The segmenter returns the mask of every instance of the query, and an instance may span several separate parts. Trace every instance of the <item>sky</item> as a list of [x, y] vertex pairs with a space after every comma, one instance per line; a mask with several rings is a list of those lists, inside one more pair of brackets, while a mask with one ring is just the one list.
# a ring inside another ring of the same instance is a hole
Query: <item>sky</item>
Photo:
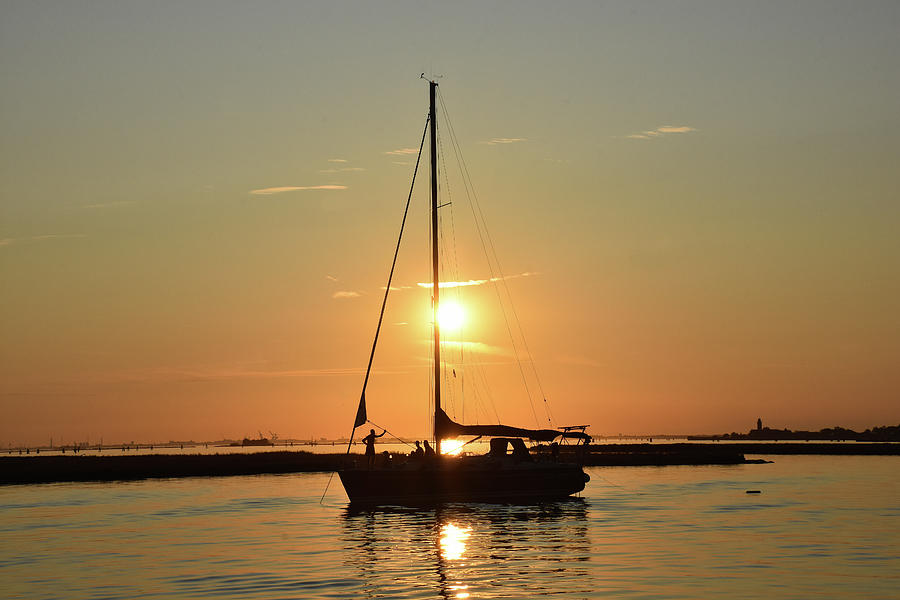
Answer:
[[[119, 441], [213, 440], [276, 433], [282, 438], [339, 437], [350, 433], [415, 161], [427, 110], [426, 75], [436, 77], [450, 123], [440, 113], [443, 280], [481, 283], [445, 289], [465, 314], [462, 328], [447, 332], [447, 410], [459, 420], [530, 426], [589, 424], [594, 435], [746, 432], [760, 417], [771, 428], [814, 429], [838, 425], [859, 429], [900, 423], [900, 149], [900, 5], [896, 2], [201, 2], [5, 2], [0, 3], [0, 358], [0, 445]], [[419, 174], [367, 395], [371, 421], [399, 435], [430, 436], [430, 288], [429, 260], [427, 168]], [[468, 198], [450, 138], [451, 123], [478, 201]], [[481, 214], [500, 263], [488, 263], [472, 214]]]

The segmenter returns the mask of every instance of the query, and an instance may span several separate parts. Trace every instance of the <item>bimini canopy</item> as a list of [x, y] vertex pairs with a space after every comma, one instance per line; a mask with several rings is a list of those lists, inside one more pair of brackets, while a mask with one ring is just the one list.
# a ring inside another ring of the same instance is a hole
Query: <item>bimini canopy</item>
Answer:
[[435, 419], [436, 436], [441, 439], [461, 435], [526, 438], [534, 441], [549, 442], [559, 437], [575, 438], [590, 441], [590, 436], [582, 432], [566, 432], [550, 429], [528, 429], [502, 425], [462, 425], [451, 420], [442, 409], [438, 409]]

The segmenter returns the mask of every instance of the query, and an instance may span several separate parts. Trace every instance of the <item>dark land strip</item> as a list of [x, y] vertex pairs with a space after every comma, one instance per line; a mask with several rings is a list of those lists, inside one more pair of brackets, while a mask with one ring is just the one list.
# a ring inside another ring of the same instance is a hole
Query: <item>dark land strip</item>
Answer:
[[[358, 454], [317, 454], [300, 451], [270, 451], [253, 453], [147, 455], [115, 456], [105, 455], [0, 457], [0, 484], [25, 484], [80, 481], [120, 481], [161, 478], [199, 477], [335, 471], [350, 460], [361, 458]], [[584, 466], [652, 466], [726, 464], [739, 464], [764, 461], [744, 459], [746, 455], [900, 455], [900, 443], [801, 443], [779, 442], [773, 443], [683, 444], [607, 444], [584, 447], [560, 446], [559, 460], [583, 460]]]

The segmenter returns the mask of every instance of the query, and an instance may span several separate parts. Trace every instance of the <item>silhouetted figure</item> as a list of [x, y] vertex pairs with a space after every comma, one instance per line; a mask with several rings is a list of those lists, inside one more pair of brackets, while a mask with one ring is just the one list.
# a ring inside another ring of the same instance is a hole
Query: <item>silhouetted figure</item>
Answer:
[[762, 429], [762, 423], [761, 418], [758, 418], [757, 421], [757, 431], [761, 431]]
[[431, 446], [427, 440], [424, 440], [424, 455], [426, 459], [430, 459], [436, 456], [435, 450]]
[[559, 458], [560, 446], [558, 442], [554, 442], [550, 445], [552, 461], [557, 462]]
[[374, 429], [370, 429], [370, 434], [364, 437], [362, 440], [366, 447], [365, 454], [367, 461], [368, 468], [372, 468], [375, 462], [375, 439], [376, 439], [385, 435], [386, 431], [383, 430], [382, 434], [376, 435]]
[[519, 438], [512, 438], [510, 441], [512, 448], [512, 455], [515, 462], [530, 462], [533, 460], [523, 440]]
[[506, 456], [509, 440], [506, 438], [492, 438], [490, 441], [490, 447], [489, 456], [496, 458], [502, 458]]
[[410, 458], [414, 460], [421, 460], [424, 456], [424, 451], [419, 441], [417, 439], [415, 442], [415, 449], [410, 453]]

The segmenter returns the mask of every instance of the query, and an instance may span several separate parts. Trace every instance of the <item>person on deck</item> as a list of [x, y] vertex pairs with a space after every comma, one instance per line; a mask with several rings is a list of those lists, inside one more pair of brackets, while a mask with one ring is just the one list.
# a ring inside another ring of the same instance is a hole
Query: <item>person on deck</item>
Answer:
[[367, 460], [367, 464], [370, 469], [374, 466], [376, 456], [375, 451], [375, 439], [384, 436], [387, 430], [383, 430], [382, 434], [376, 435], [374, 429], [370, 429], [369, 435], [365, 436], [362, 440], [366, 447], [365, 454]]
[[426, 459], [434, 458], [436, 455], [435, 450], [431, 446], [427, 440], [424, 440], [424, 453]]
[[411, 454], [410, 453], [410, 458], [414, 460], [418, 460], [422, 459], [424, 455], [424, 451], [421, 446], [420, 442], [417, 439], [415, 442], [415, 448]]

